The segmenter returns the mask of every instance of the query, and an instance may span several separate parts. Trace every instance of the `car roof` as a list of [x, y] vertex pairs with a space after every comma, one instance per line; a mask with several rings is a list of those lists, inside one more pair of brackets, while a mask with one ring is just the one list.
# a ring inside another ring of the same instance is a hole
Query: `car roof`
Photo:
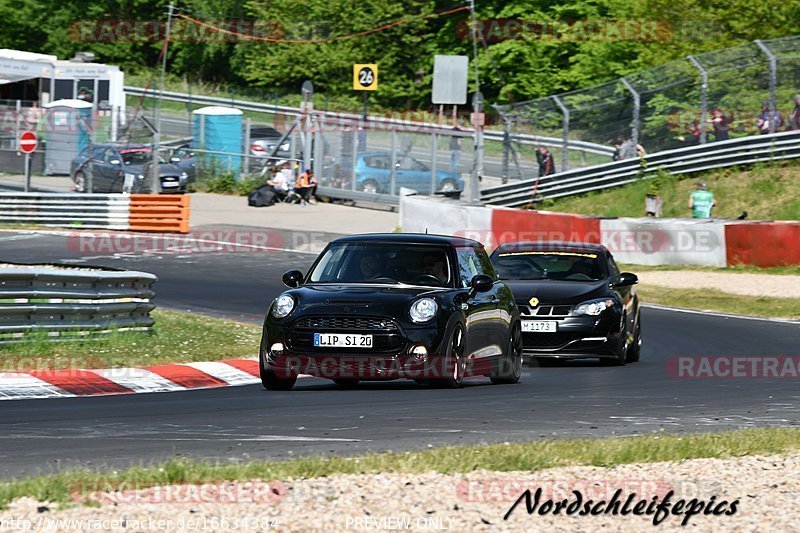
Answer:
[[375, 233], [373, 234], [362, 234], [349, 236], [336, 239], [331, 243], [366, 242], [387, 242], [419, 244], [446, 245], [459, 247], [480, 245], [480, 243], [474, 240], [456, 236], [452, 236], [431, 234], [407, 233]]
[[521, 241], [517, 242], [502, 243], [495, 249], [494, 253], [502, 252], [523, 251], [548, 251], [571, 252], [593, 252], [605, 254], [608, 250], [604, 245], [592, 243], [580, 242], [554, 241]]

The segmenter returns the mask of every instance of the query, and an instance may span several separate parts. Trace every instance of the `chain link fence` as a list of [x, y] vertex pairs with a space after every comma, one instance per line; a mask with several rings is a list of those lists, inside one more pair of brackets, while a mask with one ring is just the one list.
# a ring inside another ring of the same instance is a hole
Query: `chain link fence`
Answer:
[[[574, 153], [569, 142], [584, 141], [615, 147], [618, 159], [636, 157], [638, 144], [649, 153], [763, 133], [800, 129], [800, 100], [795, 98], [800, 92], [800, 37], [795, 36], [754, 42], [689, 57], [597, 86], [494, 108], [500, 113], [511, 141], [507, 149], [513, 159], [532, 160], [536, 147], [514, 140], [521, 135], [562, 138], [562, 147], [550, 148], [558, 171], [610, 161], [608, 157], [600, 154]], [[535, 177], [516, 170], [513, 164], [508, 176], [519, 178]]]

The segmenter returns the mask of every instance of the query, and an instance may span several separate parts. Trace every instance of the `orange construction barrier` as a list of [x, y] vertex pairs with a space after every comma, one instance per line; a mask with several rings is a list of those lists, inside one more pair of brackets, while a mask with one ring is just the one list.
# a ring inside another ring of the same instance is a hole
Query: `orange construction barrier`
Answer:
[[129, 230], [141, 231], [176, 233], [189, 233], [190, 197], [186, 195], [130, 194], [129, 211]]

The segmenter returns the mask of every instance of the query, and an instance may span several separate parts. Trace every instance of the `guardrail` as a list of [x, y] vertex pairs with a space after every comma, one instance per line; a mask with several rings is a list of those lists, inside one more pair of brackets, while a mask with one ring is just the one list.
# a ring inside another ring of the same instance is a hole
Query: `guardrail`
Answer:
[[0, 224], [35, 224], [50, 227], [64, 227], [94, 229], [125, 230], [179, 233], [189, 233], [189, 195], [111, 194], [52, 193], [0, 193]]
[[481, 190], [481, 201], [487, 204], [513, 207], [525, 205], [546, 198], [565, 197], [624, 185], [653, 175], [661, 170], [674, 174], [684, 174], [732, 166], [800, 157], [800, 132], [785, 132], [775, 134], [746, 137], [646, 155], [643, 159], [636, 158], [583, 168], [535, 179], [530, 179]]
[[46, 332], [48, 338], [59, 339], [81, 337], [117, 330], [148, 330], [155, 323], [149, 314], [155, 307], [150, 300], [156, 295], [151, 286], [158, 280], [155, 275], [143, 272], [96, 268], [88, 268], [60, 265], [38, 265], [4, 264], [0, 266], [0, 342], [24, 340], [26, 336], [34, 332]]

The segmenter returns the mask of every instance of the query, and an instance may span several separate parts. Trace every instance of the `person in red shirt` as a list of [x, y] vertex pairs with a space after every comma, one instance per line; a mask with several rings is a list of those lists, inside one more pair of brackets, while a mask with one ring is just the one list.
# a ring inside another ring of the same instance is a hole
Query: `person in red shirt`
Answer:
[[317, 187], [317, 182], [314, 176], [313, 169], [309, 168], [302, 173], [301, 173], [296, 182], [295, 191], [301, 198], [301, 205], [306, 205], [311, 200], [315, 200], [315, 194]]

